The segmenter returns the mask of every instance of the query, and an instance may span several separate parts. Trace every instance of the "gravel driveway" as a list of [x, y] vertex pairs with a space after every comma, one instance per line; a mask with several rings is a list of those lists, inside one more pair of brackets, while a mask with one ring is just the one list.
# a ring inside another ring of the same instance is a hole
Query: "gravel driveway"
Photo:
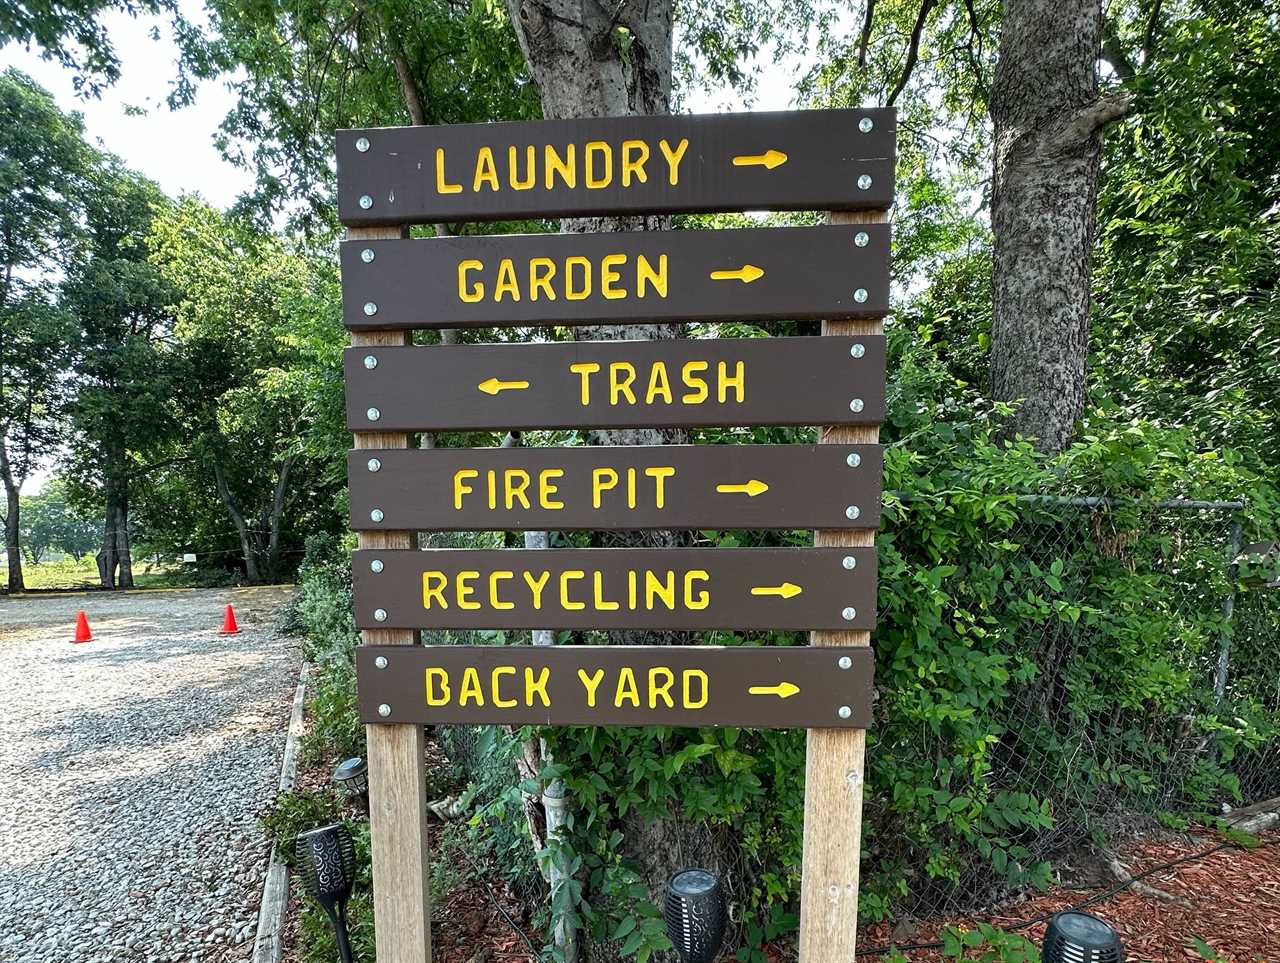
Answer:
[[[265, 588], [0, 598], [0, 959], [8, 963], [82, 961], [226, 961], [250, 959], [268, 850], [257, 818], [276, 790], [287, 722], [300, 659], [295, 642], [272, 631], [273, 614], [291, 590]], [[68, 644], [77, 608], [86, 609], [96, 640], [84, 645]], [[235, 605], [242, 632], [236, 636], [217, 635], [226, 603]]]

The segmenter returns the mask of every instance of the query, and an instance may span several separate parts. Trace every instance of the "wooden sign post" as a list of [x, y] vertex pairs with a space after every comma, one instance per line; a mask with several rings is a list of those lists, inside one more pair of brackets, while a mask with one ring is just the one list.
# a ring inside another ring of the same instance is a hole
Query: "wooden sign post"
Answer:
[[[865, 737], [873, 709], [871, 635], [875, 619], [882, 457], [877, 433], [885, 408], [883, 317], [889, 310], [889, 232], [884, 213], [893, 198], [895, 119], [892, 109], [671, 117], [640, 117], [345, 131], [338, 134], [339, 217], [350, 229], [342, 251], [348, 425], [356, 435], [349, 461], [351, 522], [360, 546], [353, 559], [359, 705], [367, 736], [377, 953], [380, 963], [431, 963], [429, 870], [423, 724], [731, 726], [808, 729], [800, 938], [801, 963], [851, 963], [855, 953]], [[817, 444], [410, 450], [417, 431], [824, 424]], [[758, 209], [835, 211], [825, 227], [409, 239], [406, 225], [443, 221]], [[414, 531], [710, 529], [816, 529], [814, 548], [758, 548], [414, 550]], [[823, 318], [823, 337], [412, 346], [415, 328], [562, 325], [665, 320], [768, 320]], [[810, 646], [419, 646], [420, 630], [547, 628], [810, 630]]]

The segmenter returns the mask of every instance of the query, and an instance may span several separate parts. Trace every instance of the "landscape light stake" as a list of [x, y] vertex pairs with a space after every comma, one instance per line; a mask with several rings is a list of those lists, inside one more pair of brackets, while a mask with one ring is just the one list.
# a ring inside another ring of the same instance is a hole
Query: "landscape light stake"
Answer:
[[367, 814], [369, 810], [368, 797], [368, 767], [363, 757], [353, 757], [343, 761], [336, 767], [332, 778], [333, 782], [344, 795], [357, 798], [363, 812]]
[[299, 869], [307, 891], [321, 906], [329, 917], [334, 929], [341, 963], [351, 963], [352, 959], [347, 927], [346, 910], [354, 881], [355, 867], [355, 856], [352, 838], [345, 824], [336, 823], [299, 833], [295, 850]]
[[1124, 963], [1125, 955], [1119, 936], [1112, 927], [1094, 915], [1079, 911], [1069, 910], [1055, 914], [1050, 920], [1046, 930], [1042, 956], [1045, 963]]
[[711, 963], [719, 952], [724, 936], [727, 918], [726, 898], [718, 876], [710, 871], [699, 869], [684, 869], [674, 873], [668, 884], [665, 908], [667, 934], [684, 963]]

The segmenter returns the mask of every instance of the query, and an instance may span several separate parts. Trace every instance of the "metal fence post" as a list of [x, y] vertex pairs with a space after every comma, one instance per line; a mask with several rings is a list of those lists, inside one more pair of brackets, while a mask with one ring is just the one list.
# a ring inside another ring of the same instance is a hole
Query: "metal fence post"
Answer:
[[1242, 544], [1242, 524], [1238, 519], [1233, 521], [1230, 532], [1229, 552], [1227, 562], [1228, 588], [1221, 604], [1223, 623], [1220, 635], [1219, 651], [1214, 683], [1214, 694], [1215, 706], [1221, 705], [1224, 696], [1229, 672], [1230, 650], [1233, 632], [1233, 619], [1238, 569], [1238, 559]]

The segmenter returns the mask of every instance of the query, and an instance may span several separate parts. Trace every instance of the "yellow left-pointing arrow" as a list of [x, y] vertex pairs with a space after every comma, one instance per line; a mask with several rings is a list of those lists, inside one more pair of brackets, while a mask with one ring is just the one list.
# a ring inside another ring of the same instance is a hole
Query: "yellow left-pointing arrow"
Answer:
[[528, 381], [518, 380], [504, 381], [494, 377], [482, 382], [478, 385], [478, 389], [483, 392], [492, 395], [496, 395], [500, 392], [506, 390], [517, 390], [529, 388], [530, 384]]
[[768, 484], [756, 479], [752, 479], [745, 483], [737, 484], [720, 484], [716, 486], [716, 492], [725, 494], [742, 493], [752, 497], [763, 493], [769, 489]]
[[740, 280], [746, 285], [764, 276], [764, 270], [752, 264], [746, 264], [739, 269], [711, 271], [710, 275], [712, 280]]
[[778, 596], [786, 600], [802, 593], [802, 587], [796, 584], [788, 582], [785, 582], [780, 585], [772, 586], [756, 586], [751, 589], [751, 594], [755, 596]]
[[774, 149], [770, 149], [764, 153], [752, 155], [738, 155], [733, 157], [732, 162], [734, 166], [763, 166], [771, 170], [785, 163], [788, 158], [787, 153]]
[[754, 695], [776, 695], [783, 700], [800, 692], [800, 687], [790, 682], [783, 682], [776, 685], [768, 686], [759, 685], [749, 687], [748, 692]]

